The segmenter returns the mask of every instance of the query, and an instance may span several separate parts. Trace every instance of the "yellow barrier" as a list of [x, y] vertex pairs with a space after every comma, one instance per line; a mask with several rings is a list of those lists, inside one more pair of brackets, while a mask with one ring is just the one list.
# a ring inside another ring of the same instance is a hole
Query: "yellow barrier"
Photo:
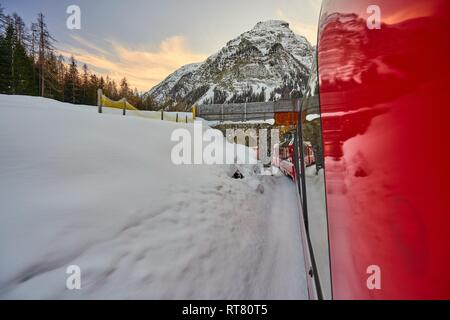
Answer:
[[159, 112], [146, 111], [142, 111], [138, 109], [132, 105], [124, 98], [118, 101], [111, 100], [107, 96], [103, 95], [102, 91], [100, 88], [98, 91], [98, 103], [99, 113], [102, 113], [102, 107], [106, 107], [123, 110], [123, 115], [125, 115], [127, 110], [131, 111], [130, 114], [139, 116], [144, 118], [156, 120], [162, 120], [175, 122], [186, 123], [192, 123], [195, 119], [195, 106], [193, 107], [192, 112], [192, 117], [188, 117], [185, 113], [167, 113], [162, 110]]
[[114, 101], [102, 94], [100, 100], [101, 98], [101, 105], [105, 107], [108, 107], [117, 109], [134, 110], [139, 110], [136, 108], [125, 100], [126, 99], [122, 99], [118, 101]]

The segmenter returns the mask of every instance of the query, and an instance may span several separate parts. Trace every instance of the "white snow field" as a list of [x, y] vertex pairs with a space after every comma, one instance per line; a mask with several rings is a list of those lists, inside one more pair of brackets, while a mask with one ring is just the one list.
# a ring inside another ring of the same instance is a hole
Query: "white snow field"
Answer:
[[[171, 132], [178, 127], [193, 131], [193, 125], [108, 114], [98, 114], [95, 107], [66, 104], [43, 98], [0, 95], [0, 299], [303, 299], [307, 298], [306, 279], [300, 238], [299, 216], [294, 185], [284, 176], [247, 175], [243, 180], [230, 179], [230, 165], [173, 165], [169, 157], [174, 143], [170, 141]], [[66, 289], [67, 269], [71, 264], [81, 267], [81, 290]]]

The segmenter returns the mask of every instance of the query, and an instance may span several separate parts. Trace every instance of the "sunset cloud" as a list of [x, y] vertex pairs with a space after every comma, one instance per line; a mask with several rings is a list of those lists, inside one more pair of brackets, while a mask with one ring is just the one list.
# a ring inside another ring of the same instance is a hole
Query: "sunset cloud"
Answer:
[[104, 76], [108, 75], [117, 82], [122, 78], [126, 77], [131, 85], [141, 91], [147, 91], [181, 66], [190, 63], [204, 61], [207, 57], [206, 55], [195, 53], [188, 48], [186, 41], [182, 36], [174, 36], [166, 39], [161, 42], [157, 50], [149, 50], [145, 48], [131, 48], [124, 45], [119, 42], [110, 40], [106, 42], [105, 48], [78, 36], [72, 36], [72, 38], [77, 44], [77, 46], [69, 46], [60, 51], [66, 58], [73, 54], [76, 60], [81, 64], [85, 63], [94, 71], [99, 74]]
[[[204, 48], [200, 50], [192, 50], [184, 36], [176, 35], [167, 37], [158, 43], [151, 39], [145, 40], [141, 39], [130, 42], [126, 39], [112, 35], [105, 37], [90, 33], [71, 33], [66, 42], [59, 45], [60, 51], [67, 59], [73, 54], [81, 67], [85, 62], [92, 71], [100, 75], [108, 76], [118, 82], [125, 76], [132, 87], [137, 87], [139, 91], [144, 92], [156, 85], [177, 69], [186, 64], [203, 61], [207, 58], [206, 54], [200, 53]], [[296, 33], [305, 36], [312, 44], [316, 44], [317, 30], [317, 19], [320, 9], [320, 0], [306, 0], [290, 8], [286, 2], [273, 7], [272, 15], [289, 22], [292, 30]], [[302, 12], [308, 12], [311, 16], [306, 18], [302, 16]], [[190, 41], [198, 36], [198, 32], [194, 35], [189, 36]], [[205, 38], [203, 42], [207, 43], [211, 39]], [[231, 35], [228, 39], [224, 39], [223, 43], [231, 39]], [[210, 51], [218, 50], [215, 48]], [[175, 34], [181, 31], [177, 30]]]

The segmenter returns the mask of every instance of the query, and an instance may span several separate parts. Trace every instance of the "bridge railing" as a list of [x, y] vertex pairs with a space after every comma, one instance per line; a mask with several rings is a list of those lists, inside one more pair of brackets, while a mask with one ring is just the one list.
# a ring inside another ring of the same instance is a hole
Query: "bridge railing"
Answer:
[[301, 101], [298, 99], [293, 100], [284, 100], [264, 102], [235, 103], [223, 104], [196, 105], [196, 112], [197, 116], [206, 120], [217, 121], [238, 121], [261, 120], [273, 119], [276, 113], [287, 112], [298, 112], [300, 109], [300, 105]]
[[305, 112], [307, 107], [309, 114], [314, 113], [320, 114], [319, 101], [318, 95], [310, 97], [299, 99], [262, 102], [240, 103], [220, 104], [200, 105], [196, 106], [196, 110], [197, 116], [206, 120], [225, 122], [223, 121], [239, 122], [243, 122], [255, 120], [263, 120], [274, 119], [277, 124], [292, 125], [297, 123], [298, 114], [300, 111]]

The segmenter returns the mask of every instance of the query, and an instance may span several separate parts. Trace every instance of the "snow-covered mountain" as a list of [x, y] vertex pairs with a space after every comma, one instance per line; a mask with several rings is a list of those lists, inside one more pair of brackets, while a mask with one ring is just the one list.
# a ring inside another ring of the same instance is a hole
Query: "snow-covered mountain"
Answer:
[[213, 103], [259, 101], [265, 101], [299, 96], [304, 91], [311, 67], [314, 49], [305, 37], [293, 33], [287, 22], [276, 20], [270, 20], [257, 23], [253, 29], [242, 34], [229, 42], [217, 53], [211, 56], [204, 62], [184, 66], [176, 71], [148, 92], [158, 103], [179, 104], [188, 108], [195, 103]]

